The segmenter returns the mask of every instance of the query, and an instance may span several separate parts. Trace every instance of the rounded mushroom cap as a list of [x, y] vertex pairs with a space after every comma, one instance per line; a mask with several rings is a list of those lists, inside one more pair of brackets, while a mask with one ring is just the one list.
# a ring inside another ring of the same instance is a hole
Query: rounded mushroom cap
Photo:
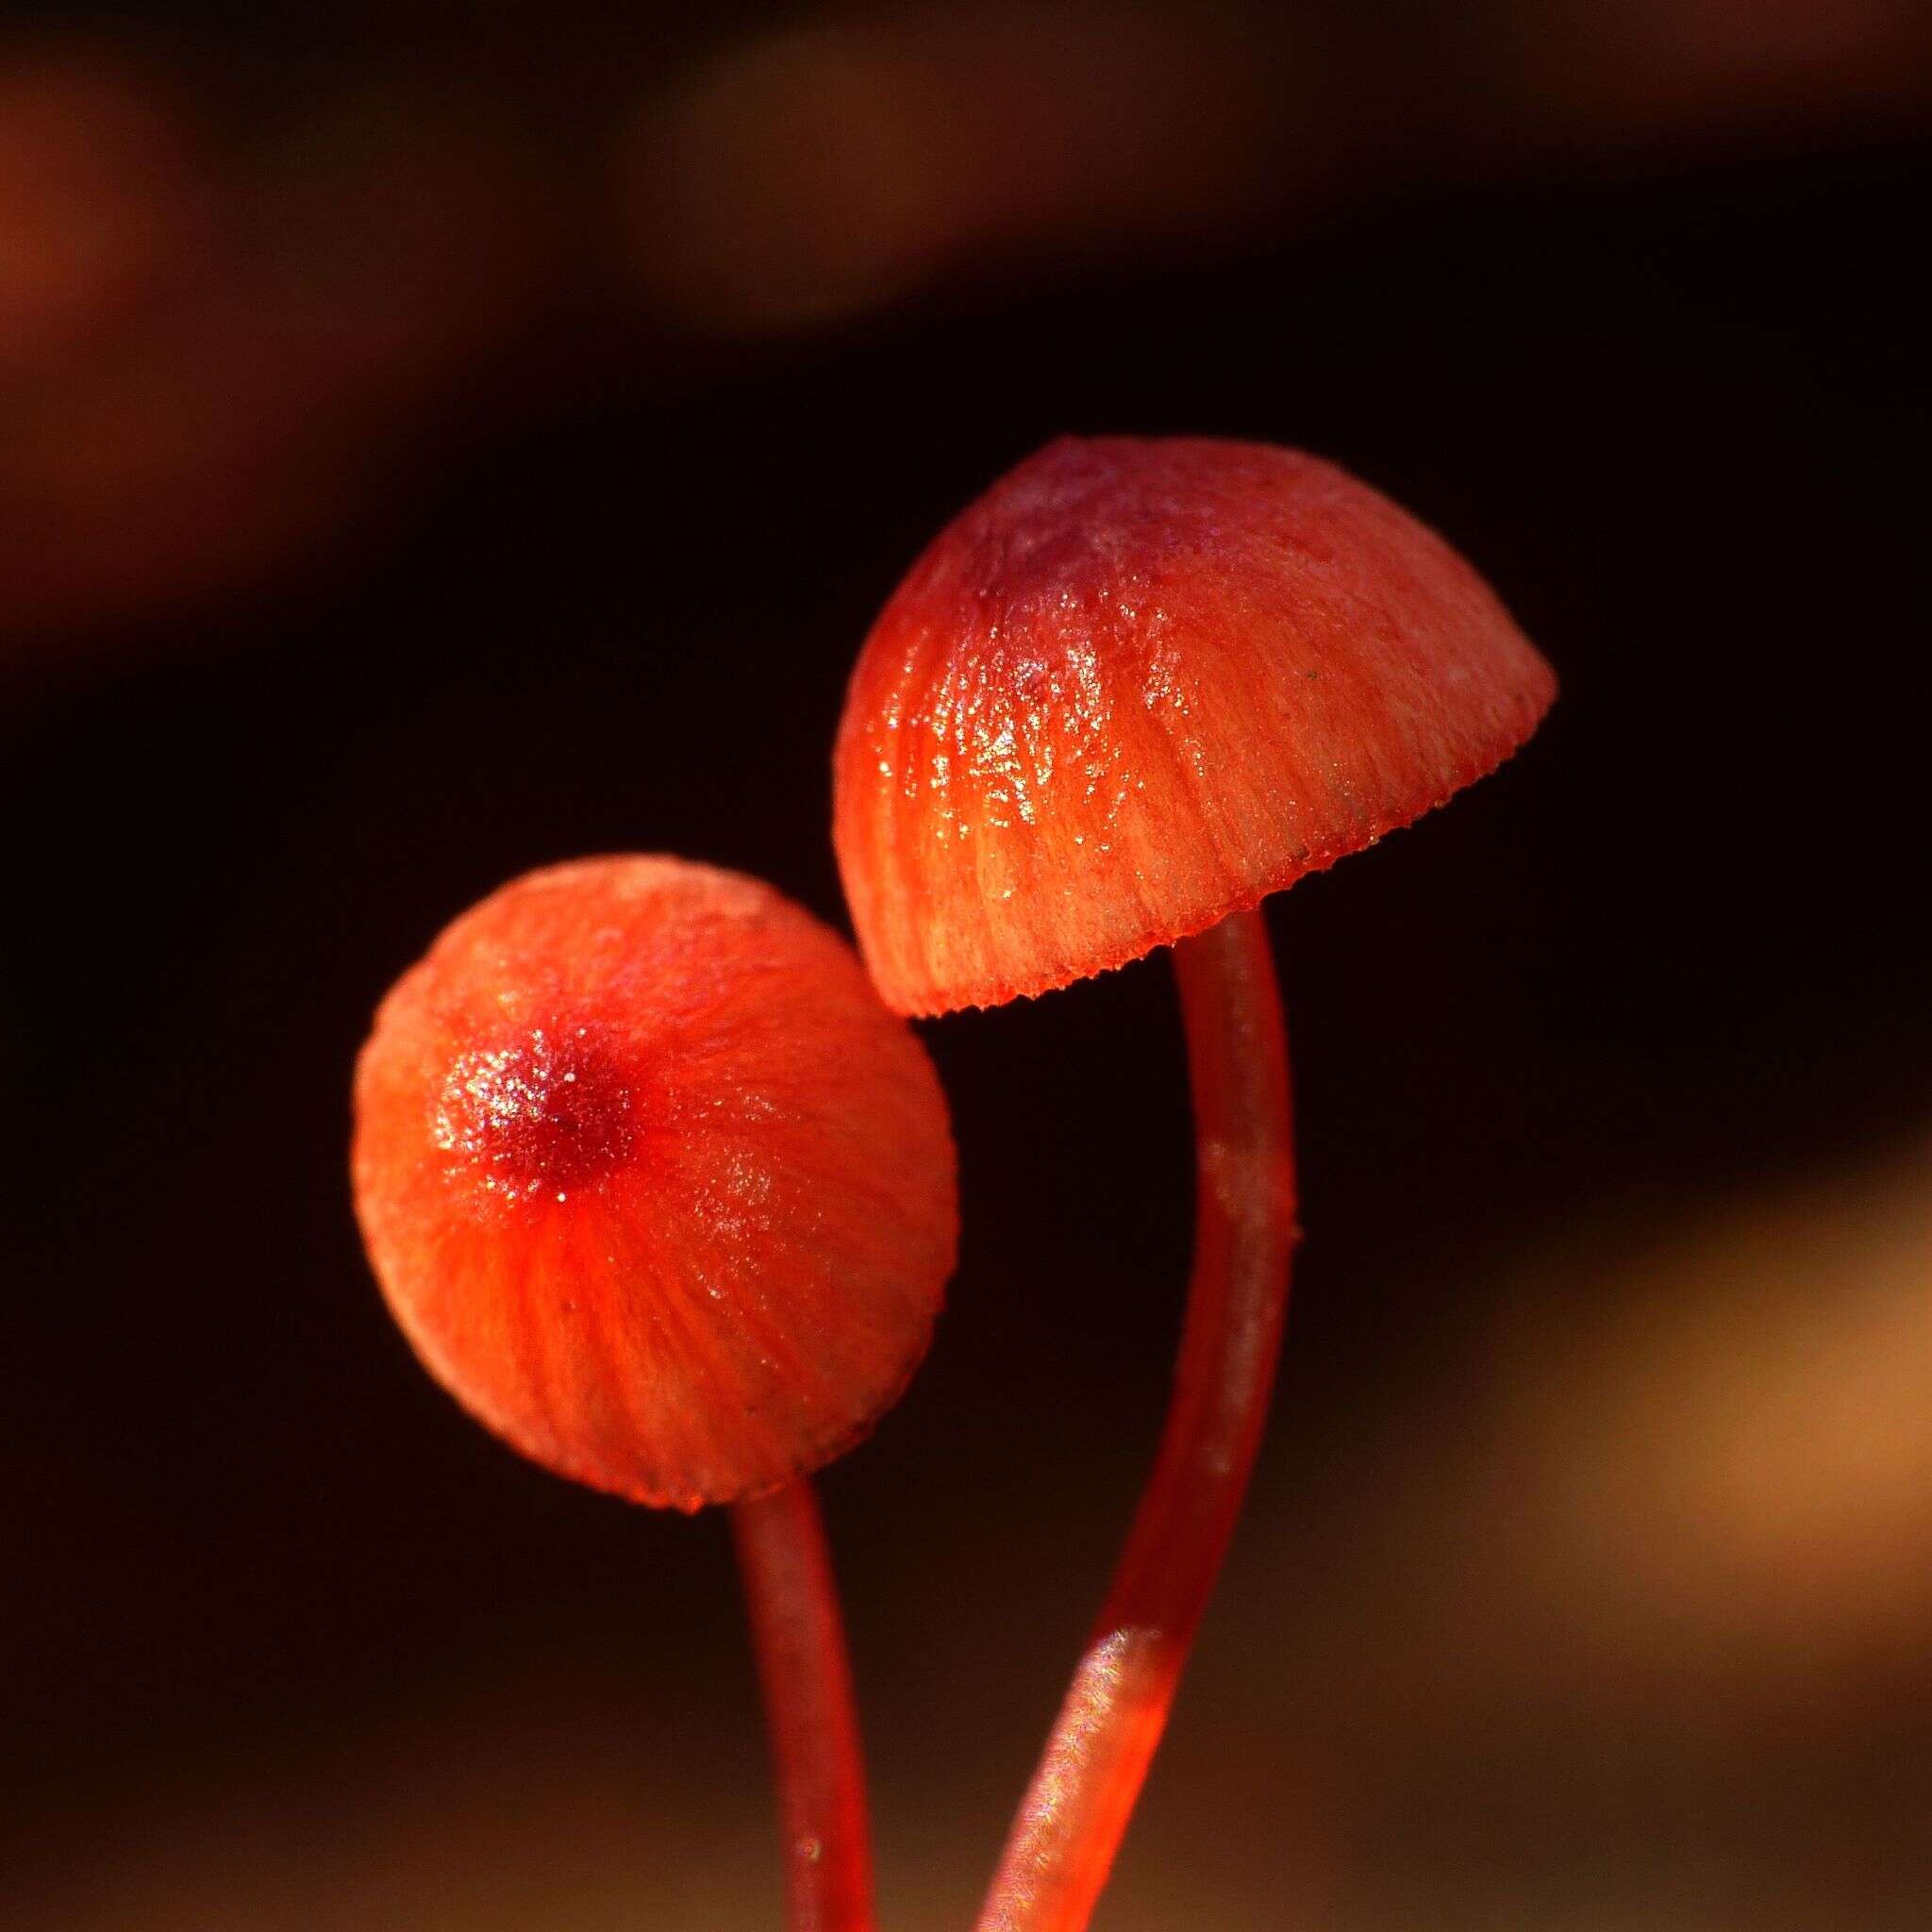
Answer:
[[1318, 458], [1271, 446], [1205, 440], [1063, 439], [1024, 462], [958, 516], [923, 555], [875, 623], [853, 675], [835, 756], [835, 837], [849, 904], [867, 963], [889, 1006], [911, 1014], [996, 1004], [1066, 985], [1198, 931], [1416, 818], [1496, 765], [1528, 737], [1555, 696], [1556, 677], [1482, 580], [1444, 541], [1378, 493]]
[[353, 1176], [358, 1221], [385, 1298], [425, 1368], [479, 1420], [549, 1469], [639, 1501], [685, 1508], [757, 1496], [823, 1464], [864, 1434], [899, 1393], [926, 1349], [958, 1240], [955, 1159], [942, 1093], [924, 1049], [883, 1007], [845, 941], [758, 880], [667, 858], [629, 856], [562, 865], [513, 881], [456, 920], [384, 1000], [356, 1072]]

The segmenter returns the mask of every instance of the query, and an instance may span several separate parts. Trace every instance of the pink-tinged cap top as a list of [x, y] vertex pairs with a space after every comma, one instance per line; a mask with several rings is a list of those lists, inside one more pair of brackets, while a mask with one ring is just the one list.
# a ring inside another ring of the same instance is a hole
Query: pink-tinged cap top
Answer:
[[479, 1420], [552, 1470], [642, 1502], [686, 1507], [757, 1496], [819, 1466], [858, 1439], [896, 1397], [926, 1349], [958, 1240], [955, 1160], [943, 1097], [922, 1044], [881, 1003], [846, 942], [759, 881], [669, 858], [628, 857], [565, 864], [512, 882], [455, 921], [385, 999], [357, 1069], [353, 1176], [358, 1219], [384, 1297], [425, 1367]]
[[835, 841], [860, 947], [888, 1005], [913, 1015], [998, 1003], [1069, 984], [1194, 933], [1408, 823], [1497, 765], [1529, 736], [1556, 695], [1556, 676], [1482, 579], [1440, 538], [1377, 492], [1317, 458], [1272, 446], [1206, 440], [1062, 439], [1020, 465], [954, 520], [921, 558], [878, 618], [854, 672], [835, 754]]

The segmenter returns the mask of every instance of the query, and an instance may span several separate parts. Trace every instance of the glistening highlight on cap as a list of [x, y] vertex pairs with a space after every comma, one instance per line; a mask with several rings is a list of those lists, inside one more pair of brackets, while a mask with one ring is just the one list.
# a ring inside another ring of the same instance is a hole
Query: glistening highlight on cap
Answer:
[[1071, 983], [1194, 933], [1410, 822], [1496, 766], [1528, 737], [1555, 696], [1555, 676], [1481, 578], [1439, 537], [1374, 491], [1318, 458], [1270, 446], [1205, 439], [1058, 441], [1005, 476], [941, 532], [878, 617], [854, 673], [836, 752], [835, 839], [853, 919], [869, 966], [889, 1005], [909, 1014], [997, 1004]]

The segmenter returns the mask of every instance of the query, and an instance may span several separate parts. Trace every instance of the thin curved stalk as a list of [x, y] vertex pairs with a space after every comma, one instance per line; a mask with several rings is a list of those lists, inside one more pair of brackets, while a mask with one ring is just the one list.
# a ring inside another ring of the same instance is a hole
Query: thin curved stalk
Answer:
[[778, 1792], [791, 1932], [872, 1932], [874, 1924], [871, 1842], [863, 1765], [842, 1623], [822, 1517], [811, 1484], [801, 1479], [766, 1497], [734, 1507], [731, 1518], [762, 1690]]
[[1115, 1579], [1018, 1816], [979, 1922], [980, 1932], [1082, 1932], [1103, 1889], [1166, 1721], [1192, 1638], [1223, 1561], [1262, 1434], [1282, 1332], [1291, 1247], [1298, 1237], [1284, 1028], [1272, 953], [1260, 915], [1249, 910], [1174, 949], [1187, 1041], [1196, 1131], [1197, 1227], [1187, 1314], [1165, 1434]]

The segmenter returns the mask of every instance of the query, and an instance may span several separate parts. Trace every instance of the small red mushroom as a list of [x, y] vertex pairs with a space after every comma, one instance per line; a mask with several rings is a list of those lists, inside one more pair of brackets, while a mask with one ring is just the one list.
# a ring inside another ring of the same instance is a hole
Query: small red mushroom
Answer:
[[924, 1015], [1041, 993], [1173, 944], [1190, 1055], [1198, 1152], [1196, 1256], [1175, 1390], [1162, 1447], [1113, 1586], [1014, 1830], [980, 1924], [991, 1932], [1078, 1932], [1102, 1889], [1152, 1755], [1247, 1484], [1278, 1354], [1295, 1210], [1284, 1032], [1260, 899], [1418, 817], [1501, 762], [1530, 735], [1556, 694], [1554, 675], [1476, 574], [1438, 537], [1374, 491], [1320, 458], [1271, 446], [1202, 440], [1061, 440], [1022, 464], [954, 520], [916, 563], [872, 629], [854, 674], [835, 753], [835, 840], [864, 958], [890, 1006]]
[[731, 1502], [779, 1765], [795, 1924], [862, 1928], [872, 1914], [863, 1793], [841, 1632], [816, 1506], [804, 1477], [864, 1435], [897, 1396], [926, 1349], [957, 1243], [955, 1163], [943, 1098], [929, 1059], [907, 1025], [885, 1010], [846, 942], [769, 888], [748, 877], [668, 858], [629, 857], [565, 864], [513, 881], [456, 920], [384, 1000], [357, 1071], [353, 1170], [357, 1212], [383, 1294], [424, 1365], [476, 1418], [546, 1468], [637, 1501], [683, 1508]]
[[758, 1496], [819, 1467], [862, 1436], [901, 1391], [927, 1346], [956, 1242], [955, 1167], [938, 1077], [910, 1030], [884, 1010], [845, 942], [758, 881], [672, 858], [625, 857], [562, 865], [515, 880], [455, 921], [384, 1001], [356, 1075], [355, 1198], [372, 1262], [392, 1311], [427, 1369], [478, 1419], [547, 1468], [640, 1502], [686, 1508]]

